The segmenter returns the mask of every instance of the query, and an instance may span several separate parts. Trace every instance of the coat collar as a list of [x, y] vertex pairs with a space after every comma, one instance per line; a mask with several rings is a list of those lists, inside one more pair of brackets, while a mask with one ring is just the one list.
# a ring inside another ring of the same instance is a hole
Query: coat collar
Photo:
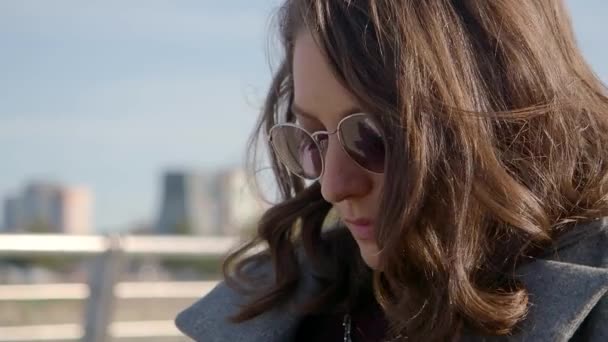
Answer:
[[[236, 324], [230, 322], [228, 318], [236, 314], [240, 307], [248, 303], [248, 298], [228, 286], [225, 282], [221, 282], [208, 294], [199, 300], [190, 307], [178, 314], [175, 321], [176, 325], [182, 332], [196, 341], [215, 342], [278, 342], [291, 341], [302, 315], [293, 310], [294, 303], [303, 298], [308, 298], [316, 292], [317, 284], [312, 275], [309, 264], [303, 264], [302, 268], [304, 276], [295, 295], [295, 300], [289, 304], [268, 311], [250, 320]], [[261, 275], [260, 279], [271, 279], [272, 274], [269, 264], [264, 264], [249, 271], [255, 275]]]
[[[487, 341], [565, 341], [569, 339], [599, 300], [608, 293], [608, 270], [605, 264], [595, 267], [582, 262], [578, 256], [583, 256], [594, 247], [594, 235], [603, 233], [603, 242], [608, 241], [608, 220], [604, 219], [585, 226], [580, 230], [575, 229], [564, 237], [554, 253], [549, 258], [537, 259], [517, 269], [517, 274], [528, 290], [530, 305], [528, 317], [513, 335], [504, 337], [491, 337], [465, 334], [464, 341], [482, 340]], [[246, 299], [221, 282], [209, 294], [179, 314], [176, 319], [176, 325], [184, 333], [197, 341], [266, 342], [290, 341], [301, 317], [286, 307], [280, 307], [267, 312], [251, 320], [237, 324], [230, 323], [226, 318], [236, 313], [241, 305], [246, 304]], [[306, 279], [298, 292], [298, 296], [305, 297], [314, 292], [315, 285], [311, 278]], [[607, 251], [608, 246], [600, 246]]]
[[530, 307], [527, 317], [512, 335], [500, 337], [470, 337], [464, 341], [475, 341], [481, 339], [485, 341], [568, 341], [601, 298], [608, 294], [608, 266], [605, 261], [608, 254], [608, 217], [586, 224], [576, 225], [558, 239], [553, 249], [541, 258], [536, 259], [518, 268], [516, 274], [528, 291]]
[[604, 268], [599, 268], [559, 261], [539, 259], [533, 263], [521, 268], [521, 274], [520, 278], [528, 290], [530, 306], [528, 317], [510, 339], [517, 341], [566, 341], [570, 339], [591, 310], [608, 291], [608, 270]]
[[289, 311], [277, 308], [266, 312], [250, 320], [237, 324], [230, 323], [227, 318], [237, 313], [240, 306], [247, 302], [242, 297], [222, 282], [215, 287], [210, 293], [190, 307], [179, 314], [175, 321], [177, 326], [182, 332], [196, 341], [215, 342], [277, 342], [290, 341], [298, 322], [301, 317]]

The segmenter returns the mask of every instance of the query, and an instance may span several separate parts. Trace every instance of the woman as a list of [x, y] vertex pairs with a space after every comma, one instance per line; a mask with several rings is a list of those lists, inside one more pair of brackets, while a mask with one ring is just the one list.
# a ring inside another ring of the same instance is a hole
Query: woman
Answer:
[[[437, 1], [287, 0], [280, 10], [280, 25], [285, 55], [271, 85], [257, 131], [267, 138], [274, 151], [272, 162], [283, 200], [262, 216], [256, 239], [229, 256], [224, 265], [226, 281], [176, 318], [179, 328], [194, 339], [206, 341], [445, 341], [449, 340], [604, 341], [608, 339], [608, 212], [608, 101], [606, 89], [588, 67], [577, 47], [562, 0]], [[331, 209], [340, 218], [335, 225], [327, 224]], [[268, 246], [263, 252], [252, 254], [253, 247]]]

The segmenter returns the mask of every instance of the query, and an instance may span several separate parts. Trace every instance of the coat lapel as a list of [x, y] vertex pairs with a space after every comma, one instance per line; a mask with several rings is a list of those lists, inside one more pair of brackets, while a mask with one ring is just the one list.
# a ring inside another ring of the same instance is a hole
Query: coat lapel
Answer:
[[295, 327], [300, 318], [288, 310], [274, 309], [245, 322], [236, 324], [229, 322], [227, 318], [238, 312], [240, 306], [245, 304], [246, 299], [222, 282], [215, 287], [211, 292], [193, 305], [178, 315], [175, 322], [178, 328], [184, 333], [196, 341], [215, 342], [272, 342], [289, 341]]
[[[250, 302], [250, 298], [242, 295], [222, 282], [217, 285], [213, 290], [190, 307], [178, 314], [175, 321], [176, 325], [182, 332], [196, 341], [213, 342], [279, 342], [290, 341], [302, 316], [293, 309], [302, 301], [314, 294], [319, 289], [310, 265], [304, 263], [300, 265], [302, 277], [294, 298], [283, 306], [277, 307], [262, 314], [250, 320], [236, 324], [230, 322], [228, 318], [238, 313], [241, 307]], [[252, 274], [260, 275], [260, 281], [265, 284], [272, 278], [271, 265], [269, 263], [251, 267], [248, 272]]]
[[[608, 298], [608, 270], [605, 259], [606, 251], [598, 251], [597, 248], [605, 248], [605, 241], [595, 244], [602, 239], [607, 239], [608, 220], [604, 218], [590, 224], [577, 226], [560, 239], [554, 251], [544, 258], [536, 259], [518, 268], [516, 274], [528, 291], [530, 307], [528, 315], [519, 327], [509, 336], [493, 337], [473, 335], [465, 335], [464, 341], [569, 341], [581, 324], [602, 298]], [[598, 267], [587, 266], [596, 263]]]
[[608, 269], [598, 268], [559, 261], [538, 259], [533, 263], [521, 268], [521, 279], [527, 287], [531, 304], [528, 318], [523, 322], [522, 330], [514, 335], [514, 340], [521, 341], [567, 341], [572, 337], [577, 329], [593, 308], [608, 291]]

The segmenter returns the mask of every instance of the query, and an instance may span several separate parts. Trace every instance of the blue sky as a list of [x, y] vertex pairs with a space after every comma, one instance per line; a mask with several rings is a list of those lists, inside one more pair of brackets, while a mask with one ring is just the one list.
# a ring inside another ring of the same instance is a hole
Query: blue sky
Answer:
[[[179, 168], [208, 170], [241, 163], [246, 140], [254, 122], [269, 80], [270, 70], [267, 56], [270, 14], [281, 0], [172, 1], [146, 0], [85, 2], [73, 0], [2, 0], [0, 5], [0, 157], [2, 168], [0, 175], [0, 196], [12, 195], [30, 180], [48, 179], [66, 183], [88, 185], [95, 193], [95, 226], [101, 230], [125, 229], [130, 223], [154, 220], [159, 203], [161, 174], [164, 170]], [[586, 57], [603, 80], [608, 82], [608, 22], [608, 2], [601, 0], [569, 0], [569, 4], [579, 42]]]

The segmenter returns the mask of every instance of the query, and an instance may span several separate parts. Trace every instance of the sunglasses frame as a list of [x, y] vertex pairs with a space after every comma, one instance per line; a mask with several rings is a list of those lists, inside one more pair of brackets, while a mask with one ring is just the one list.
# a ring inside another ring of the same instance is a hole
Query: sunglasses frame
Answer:
[[[338, 134], [344, 122], [355, 117], [368, 117], [373, 118], [369, 113], [358, 112], [346, 116], [339, 121], [335, 130], [331, 132], [322, 130], [311, 133], [301, 126], [294, 123], [279, 123], [272, 126], [268, 133], [268, 141], [271, 145], [275, 154], [283, 166], [289, 170], [289, 172], [307, 181], [317, 181], [323, 176], [325, 169], [325, 155], [326, 151], [323, 151], [319, 142], [316, 137], [320, 135], [327, 135], [328, 139], [332, 135], [336, 134], [340, 145], [343, 151], [356, 165], [370, 174], [379, 175], [385, 174], [382, 172], [374, 172], [364, 167], [358, 162], [351, 155], [347, 150], [340, 134]], [[321, 154], [321, 171], [318, 177], [311, 179], [303, 176], [293, 171], [281, 160], [282, 158], [272, 139], [272, 134], [273, 130], [281, 128], [282, 127], [293, 127], [301, 130], [310, 137]], [[385, 152], [385, 164], [386, 162], [386, 150], [387, 142], [384, 134], [380, 134], [382, 139]]]

